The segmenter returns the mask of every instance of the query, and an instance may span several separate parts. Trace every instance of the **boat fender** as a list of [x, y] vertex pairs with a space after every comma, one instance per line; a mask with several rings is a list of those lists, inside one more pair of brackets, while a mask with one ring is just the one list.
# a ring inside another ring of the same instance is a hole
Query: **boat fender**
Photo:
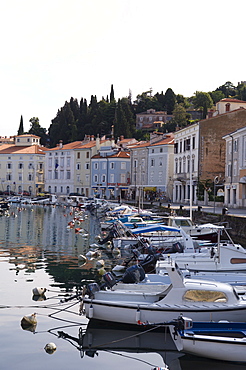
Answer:
[[39, 287], [39, 288], [36, 287], [32, 290], [33, 294], [33, 295], [38, 296], [44, 295], [44, 293], [45, 293], [47, 289], [45, 288], [43, 288]]
[[93, 308], [92, 303], [89, 308], [88, 317], [89, 319], [93, 318]]
[[136, 312], [136, 322], [140, 322], [141, 313], [139, 307]]

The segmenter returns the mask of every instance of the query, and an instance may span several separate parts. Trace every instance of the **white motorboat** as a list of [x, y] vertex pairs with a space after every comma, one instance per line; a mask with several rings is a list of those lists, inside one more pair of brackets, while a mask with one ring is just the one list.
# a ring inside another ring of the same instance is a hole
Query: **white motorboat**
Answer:
[[195, 321], [217, 321], [221, 320], [238, 321], [246, 321], [246, 299], [238, 295], [233, 287], [228, 284], [215, 281], [188, 279], [184, 278], [181, 272], [173, 260], [169, 259], [165, 264], [165, 268], [169, 276], [171, 283], [166, 285], [157, 283], [149, 284], [132, 284], [118, 283], [112, 286], [111, 289], [101, 290], [96, 283], [88, 284], [88, 294], [85, 295], [84, 300], [85, 311], [88, 318], [99, 319], [112, 322], [118, 322], [128, 324], [135, 324], [140, 321], [145, 322], [161, 322], [171, 320], [181, 314], [190, 318]]
[[168, 221], [166, 225], [176, 227], [180, 227], [189, 235], [193, 238], [195, 239], [202, 240], [208, 240], [212, 242], [216, 242], [217, 240], [217, 232], [214, 224], [194, 224], [190, 218], [188, 217], [172, 215], [167, 218]]
[[191, 320], [184, 318], [183, 319], [179, 318], [176, 326], [170, 326], [170, 332], [176, 345], [178, 350], [183, 352], [202, 357], [224, 361], [237, 362], [246, 362], [246, 323], [239, 322], [211, 322], [207, 323], [203, 322], [195, 322], [193, 324]]
[[[213, 225], [217, 233], [217, 243], [210, 247], [199, 248], [195, 249], [194, 245], [195, 241], [180, 228], [182, 236], [183, 234], [184, 246], [182, 251], [172, 254], [172, 258], [178, 265], [181, 269], [185, 269], [191, 271], [222, 271], [226, 272], [231, 271], [246, 271], [246, 250], [239, 244], [235, 244], [232, 240], [226, 229], [222, 226]], [[159, 273], [163, 268], [163, 261], [159, 260], [156, 266], [156, 272]], [[132, 234], [140, 234], [144, 228], [132, 230]], [[221, 234], [222, 232], [226, 234], [227, 240], [221, 240]], [[162, 256], [164, 260], [168, 258], [164, 253]], [[193, 240], [193, 251], [192, 248], [192, 242]], [[151, 229], [151, 225], [150, 227], [147, 229]], [[162, 226], [159, 226], [160, 229]]]

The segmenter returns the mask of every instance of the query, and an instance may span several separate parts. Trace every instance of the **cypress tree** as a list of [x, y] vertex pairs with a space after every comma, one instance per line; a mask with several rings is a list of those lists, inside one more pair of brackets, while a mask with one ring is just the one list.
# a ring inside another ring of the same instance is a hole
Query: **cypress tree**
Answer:
[[21, 115], [19, 127], [18, 131], [18, 135], [22, 135], [24, 132], [23, 119], [22, 115]]
[[113, 83], [111, 86], [110, 99], [110, 103], [114, 102], [115, 101], [114, 92]]

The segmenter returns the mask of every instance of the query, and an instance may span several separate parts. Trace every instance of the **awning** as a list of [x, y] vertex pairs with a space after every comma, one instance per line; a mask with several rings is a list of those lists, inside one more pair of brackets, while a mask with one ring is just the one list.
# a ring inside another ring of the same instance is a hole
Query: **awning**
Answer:
[[128, 187], [120, 187], [121, 190], [128, 190]]
[[92, 186], [92, 189], [97, 189], [97, 186]]
[[156, 191], [156, 187], [144, 187], [144, 191]]
[[239, 183], [246, 183], [246, 176], [244, 176], [240, 178]]
[[108, 186], [108, 189], [114, 189], [116, 187], [112, 186]]

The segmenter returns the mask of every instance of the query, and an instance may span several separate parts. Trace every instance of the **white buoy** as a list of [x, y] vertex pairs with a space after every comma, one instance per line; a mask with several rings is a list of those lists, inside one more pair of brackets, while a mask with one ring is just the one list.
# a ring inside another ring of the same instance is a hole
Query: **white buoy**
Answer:
[[35, 295], [40, 295], [40, 296], [44, 294], [45, 293], [47, 289], [46, 288], [36, 287], [32, 290], [34, 296]]
[[100, 247], [95, 243], [91, 244], [88, 246], [93, 249], [97, 249]]
[[28, 316], [24, 316], [21, 321], [21, 326], [24, 328], [31, 326], [33, 326], [37, 325], [37, 322], [36, 313], [33, 314]]
[[49, 354], [53, 354], [56, 350], [57, 347], [56, 346], [53, 342], [49, 342], [51, 343], [46, 344], [44, 348], [47, 353]]
[[105, 262], [102, 258], [100, 261], [99, 259], [96, 263], [96, 267], [98, 268], [100, 268], [104, 267], [105, 263]]

